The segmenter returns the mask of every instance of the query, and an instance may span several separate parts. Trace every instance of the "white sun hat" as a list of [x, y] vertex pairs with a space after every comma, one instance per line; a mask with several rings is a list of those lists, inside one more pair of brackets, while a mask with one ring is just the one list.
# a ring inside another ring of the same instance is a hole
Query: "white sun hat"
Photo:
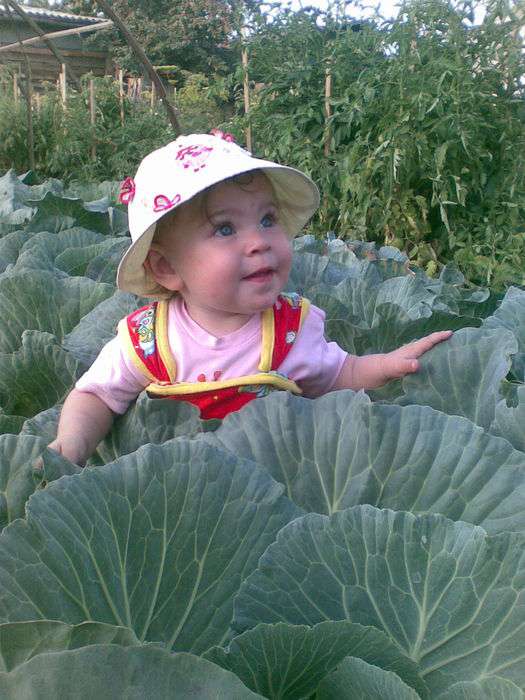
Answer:
[[195, 134], [180, 136], [174, 141], [146, 156], [140, 164], [134, 179], [128, 178], [123, 182], [119, 200], [128, 205], [129, 228], [132, 242], [121, 261], [117, 273], [117, 285], [121, 290], [135, 293], [140, 296], [157, 298], [165, 296], [165, 292], [148, 274], [143, 265], [150, 247], [158, 220], [205, 189], [224, 180], [249, 171], [262, 170], [272, 183], [280, 213], [280, 218], [285, 229], [291, 237], [297, 235], [319, 206], [319, 192], [313, 181], [299, 170], [255, 157], [235, 143], [230, 135], [217, 131], [210, 134]]

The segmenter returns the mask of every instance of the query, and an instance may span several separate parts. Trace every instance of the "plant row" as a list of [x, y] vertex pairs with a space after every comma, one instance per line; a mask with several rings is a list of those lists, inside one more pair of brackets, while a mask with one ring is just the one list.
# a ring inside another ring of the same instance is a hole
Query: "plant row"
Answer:
[[[439, 279], [430, 279], [395, 248], [305, 236], [297, 239], [290, 286], [327, 310], [327, 332], [351, 353], [382, 352], [436, 329], [454, 328], [454, 336], [424, 356], [420, 372], [372, 393], [340, 391], [312, 401], [277, 391], [219, 422], [201, 422], [193, 405], [140, 397], [99, 447], [90, 465], [83, 470], [45, 448], [55, 432], [61, 401], [115, 329], [118, 319], [144, 301], [117, 291], [113, 282], [117, 261], [128, 243], [125, 213], [113, 205], [115, 182], [68, 190], [57, 180], [31, 187], [10, 172], [0, 180], [0, 296], [4, 317], [0, 335], [0, 520], [0, 688], [5, 698], [32, 697], [174, 697], [282, 698], [523, 699], [525, 684], [525, 292], [515, 286], [502, 295], [467, 283], [454, 266], [446, 266]], [[44, 468], [34, 467], [41, 454]]]

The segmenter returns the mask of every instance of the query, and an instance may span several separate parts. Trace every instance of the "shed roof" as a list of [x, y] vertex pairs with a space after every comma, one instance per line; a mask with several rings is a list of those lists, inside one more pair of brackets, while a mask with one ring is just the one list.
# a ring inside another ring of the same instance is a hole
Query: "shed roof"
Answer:
[[[103, 18], [79, 15], [52, 10], [46, 8], [34, 7], [22, 5], [24, 12], [37, 22], [59, 24], [75, 26], [85, 26], [91, 24], [96, 24], [107, 20]], [[21, 17], [15, 13], [11, 8], [7, 9], [5, 4], [0, 2], [0, 19], [12, 20], [15, 18], [20, 21], [23, 21]]]

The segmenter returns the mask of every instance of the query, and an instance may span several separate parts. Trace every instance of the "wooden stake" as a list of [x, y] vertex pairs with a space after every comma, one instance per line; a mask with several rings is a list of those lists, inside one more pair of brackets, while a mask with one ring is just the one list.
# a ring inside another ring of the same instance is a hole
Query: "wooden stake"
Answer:
[[328, 156], [330, 152], [330, 143], [331, 137], [329, 121], [331, 114], [331, 108], [330, 101], [332, 94], [332, 79], [331, 68], [329, 65], [326, 69], [325, 78], [325, 115], [326, 123], [325, 128], [324, 151], [324, 155]]
[[62, 63], [62, 69], [60, 75], [61, 97], [63, 106], [66, 107], [67, 99], [67, 86], [66, 67], [66, 63]]
[[29, 164], [30, 170], [35, 170], [34, 134], [33, 123], [32, 100], [32, 83], [31, 76], [28, 71], [26, 78], [27, 79], [26, 88], [27, 121], [28, 129], [28, 144]]
[[154, 111], [156, 100], [156, 88], [154, 83], [153, 82], [151, 86], [151, 90], [150, 107], [152, 112]]
[[176, 135], [180, 134], [181, 130], [175, 110], [169, 101], [163, 84], [159, 76], [142, 48], [130, 32], [125, 24], [112, 8], [111, 4], [106, 0], [96, 0], [97, 3], [107, 17], [113, 20], [116, 26], [122, 33], [126, 41], [142, 64], [151, 80], [156, 86], [159, 97], [167, 112], [169, 120]]
[[91, 149], [91, 156], [92, 160], [96, 161], [96, 144], [94, 138], [95, 134], [96, 116], [95, 86], [93, 78], [91, 78], [89, 82], [89, 94], [90, 116], [90, 122], [92, 127], [93, 139]]
[[18, 105], [19, 98], [18, 77], [18, 76], [15, 72], [13, 75], [13, 93], [15, 105]]
[[[244, 77], [243, 83], [244, 105], [245, 116], [248, 118], [250, 110], [250, 92], [249, 88], [248, 59], [248, 53], [246, 45], [243, 43], [242, 52], [242, 62]], [[246, 145], [248, 150], [252, 151], [252, 138], [251, 127], [249, 124], [245, 131]], [[246, 35], [246, 28], [243, 27], [242, 32], [241, 32], [244, 39]]]
[[119, 69], [118, 73], [119, 91], [120, 115], [121, 124], [124, 125], [124, 89], [123, 70]]

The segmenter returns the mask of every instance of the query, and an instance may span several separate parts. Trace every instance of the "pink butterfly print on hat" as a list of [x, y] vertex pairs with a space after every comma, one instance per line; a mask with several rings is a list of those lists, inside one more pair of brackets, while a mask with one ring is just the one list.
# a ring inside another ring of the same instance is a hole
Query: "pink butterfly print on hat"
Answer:
[[212, 147], [197, 145], [193, 145], [180, 148], [177, 153], [176, 158], [177, 161], [181, 161], [185, 169], [191, 168], [193, 172], [197, 172], [206, 166], [206, 162], [208, 159], [210, 154], [213, 150]]
[[168, 211], [181, 201], [181, 195], [176, 193], [175, 198], [171, 199], [164, 195], [161, 194], [156, 196], [155, 195], [153, 209], [156, 212], [164, 211]]
[[119, 202], [123, 204], [128, 205], [133, 201], [135, 193], [135, 183], [132, 177], [127, 177], [122, 183], [118, 198]]
[[226, 141], [231, 143], [235, 143], [235, 141], [234, 137], [231, 133], [220, 131], [222, 130], [216, 129], [212, 129], [209, 134], [220, 138]]

